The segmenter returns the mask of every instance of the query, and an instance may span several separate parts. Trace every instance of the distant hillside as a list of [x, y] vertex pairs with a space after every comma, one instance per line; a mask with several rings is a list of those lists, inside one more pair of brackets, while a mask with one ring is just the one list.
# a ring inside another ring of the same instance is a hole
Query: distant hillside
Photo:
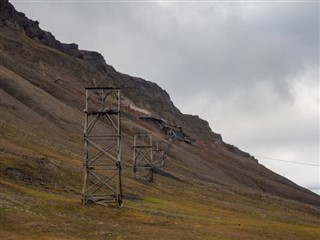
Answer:
[[[41, 30], [37, 21], [30, 20], [22, 13], [17, 12], [7, 0], [1, 0], [1, 25], [0, 38], [1, 60], [0, 72], [1, 94], [1, 143], [0, 150], [1, 168], [1, 181], [4, 194], [3, 209], [9, 209], [5, 216], [5, 222], [2, 228], [8, 239], [22, 239], [25, 226], [17, 224], [10, 213], [16, 209], [29, 209], [40, 215], [27, 215], [42, 226], [41, 231], [46, 232], [40, 222], [44, 221], [54, 229], [52, 233], [53, 238], [68, 238], [68, 233], [61, 230], [59, 225], [62, 221], [78, 240], [99, 236], [79, 235], [75, 226], [81, 226], [80, 215], [89, 221], [87, 227], [94, 231], [103, 225], [115, 230], [112, 236], [118, 236], [130, 239], [142, 239], [135, 229], [145, 225], [145, 231], [153, 232], [158, 226], [163, 232], [163, 239], [180, 239], [190, 227], [190, 239], [215, 239], [210, 231], [223, 237], [218, 239], [260, 239], [259, 231], [267, 235], [264, 239], [281, 239], [281, 234], [288, 239], [312, 239], [317, 233], [317, 224], [315, 219], [319, 217], [320, 209], [320, 197], [310, 191], [267, 169], [251, 156], [234, 146], [224, 143], [221, 136], [210, 129], [208, 122], [198, 117], [181, 113], [173, 104], [168, 93], [155, 83], [117, 72], [112, 66], [107, 64], [101, 54], [89, 51], [79, 50], [76, 44], [64, 44], [55, 39], [51, 33]], [[109, 86], [120, 87], [122, 92], [122, 153], [124, 191], [128, 207], [114, 213], [107, 213], [111, 225], [94, 209], [101, 224], [96, 223], [87, 211], [77, 209], [83, 176], [82, 167], [83, 151], [84, 89], [88, 86]], [[157, 175], [154, 184], [136, 182], [132, 177], [132, 148], [133, 134], [138, 131], [147, 131], [152, 133], [155, 141], [161, 141], [168, 156], [165, 170], [169, 174]], [[138, 118], [147, 113], [163, 118], [173, 124], [181, 125], [186, 133], [198, 140], [194, 146], [178, 141], [172, 141], [154, 125]], [[130, 237], [113, 225], [132, 223], [127, 226]], [[237, 217], [248, 224], [246, 229], [240, 229], [241, 223], [232, 222]], [[308, 224], [295, 233], [297, 237], [292, 238], [292, 231], [297, 225]], [[219, 228], [221, 219], [228, 219], [220, 233], [214, 232]], [[165, 221], [174, 221], [177, 230], [171, 228]], [[26, 212], [20, 211], [18, 216], [27, 221]], [[114, 219], [122, 214], [125, 218], [119, 223]], [[30, 228], [27, 232], [34, 237], [38, 235]], [[71, 209], [61, 209], [60, 201]], [[21, 205], [11, 199], [20, 197]], [[52, 211], [51, 205], [46, 205], [46, 200], [57, 209]], [[259, 228], [254, 225], [257, 221], [262, 224]], [[9, 227], [13, 225], [18, 226], [16, 231]], [[290, 229], [282, 232], [281, 226]], [[238, 234], [231, 235], [230, 228]], [[132, 219], [139, 221], [137, 226]], [[185, 225], [178, 225], [181, 220]], [[162, 225], [156, 225], [162, 221]], [[207, 235], [201, 235], [204, 231]]]

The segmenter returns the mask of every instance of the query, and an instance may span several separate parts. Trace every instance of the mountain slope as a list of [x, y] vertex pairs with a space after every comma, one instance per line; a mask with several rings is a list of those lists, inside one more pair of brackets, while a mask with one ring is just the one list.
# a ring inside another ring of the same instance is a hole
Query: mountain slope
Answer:
[[[15, 221], [12, 215], [18, 215], [24, 221], [30, 221], [39, 225], [43, 236], [55, 238], [101, 238], [110, 236], [134, 239], [147, 238], [146, 232], [152, 234], [161, 230], [163, 239], [174, 238], [180, 239], [186, 230], [191, 229], [190, 239], [222, 238], [235, 239], [242, 237], [248, 239], [262, 239], [260, 232], [266, 240], [275, 235], [277, 239], [311, 239], [319, 233], [317, 220], [320, 210], [320, 197], [265, 168], [252, 157], [236, 148], [223, 142], [220, 135], [212, 132], [207, 122], [195, 116], [182, 114], [172, 103], [168, 94], [154, 83], [118, 72], [111, 66], [106, 64], [100, 53], [79, 50], [75, 44], [68, 45], [58, 42], [50, 33], [42, 31], [37, 24], [15, 11], [11, 3], [1, 0], [1, 27], [0, 36], [1, 62], [0, 71], [1, 93], [1, 142], [0, 155], [1, 163], [2, 204], [1, 208], [5, 220], [2, 224], [5, 236], [20, 239], [28, 227]], [[82, 184], [82, 162], [83, 145], [82, 138], [84, 115], [84, 90], [85, 86], [116, 86], [122, 89], [123, 129], [123, 153], [122, 157], [125, 204], [124, 209], [96, 210], [94, 206], [81, 207], [79, 198]], [[131, 176], [132, 148], [133, 134], [138, 130], [152, 132], [156, 141], [162, 140], [169, 158], [166, 167], [167, 175], [156, 175], [154, 183], [143, 183], [135, 181]], [[198, 140], [194, 147], [178, 141], [171, 142], [154, 126], [139, 119], [143, 111], [162, 117], [173, 123], [182, 125], [187, 132]], [[77, 226], [86, 226], [79, 218], [90, 219], [87, 225], [88, 231], [76, 232]], [[41, 221], [53, 226], [53, 231], [48, 233]], [[124, 232], [120, 227], [121, 220], [129, 223]], [[37, 231], [27, 230], [30, 238], [37, 236]], [[282, 234], [273, 233], [278, 229], [285, 229]], [[62, 231], [63, 225], [67, 227], [71, 231]], [[103, 217], [98, 211], [103, 211], [107, 218]]]

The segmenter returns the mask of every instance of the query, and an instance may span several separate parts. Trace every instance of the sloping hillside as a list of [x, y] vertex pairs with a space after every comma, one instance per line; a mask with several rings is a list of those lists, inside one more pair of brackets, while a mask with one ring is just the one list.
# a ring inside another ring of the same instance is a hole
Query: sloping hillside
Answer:
[[[233, 146], [223, 142], [220, 135], [212, 132], [207, 122], [195, 116], [182, 114], [172, 103], [168, 94], [155, 83], [117, 72], [113, 67], [106, 64], [100, 53], [79, 50], [76, 44], [63, 44], [56, 40], [51, 34], [40, 29], [37, 22], [28, 19], [21, 13], [16, 12], [12, 5], [5, 0], [1, 0], [1, 27], [0, 36], [1, 62], [0, 71], [1, 93], [1, 143], [0, 148], [1, 170], [1, 234], [8, 239], [55, 239], [67, 238], [82, 239], [92, 238], [149, 239], [150, 235], [157, 239], [247, 239], [315, 239], [319, 232], [320, 197], [265, 168], [252, 157]], [[116, 86], [122, 89], [123, 173], [124, 208], [120, 209], [79, 205], [83, 174], [82, 165], [83, 154], [84, 88], [88, 86]], [[156, 174], [154, 183], [139, 182], [132, 178], [132, 148], [133, 134], [139, 131], [150, 131], [157, 142], [161, 140], [169, 158], [166, 165], [166, 174]], [[187, 133], [198, 140], [194, 147], [179, 141], [171, 141], [152, 124], [138, 118], [145, 112], [164, 118], [172, 123], [182, 125]]]

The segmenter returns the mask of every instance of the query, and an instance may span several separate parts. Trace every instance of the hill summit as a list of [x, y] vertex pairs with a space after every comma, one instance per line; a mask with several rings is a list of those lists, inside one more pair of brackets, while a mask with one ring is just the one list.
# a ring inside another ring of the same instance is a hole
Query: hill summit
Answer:
[[[0, 149], [1, 169], [1, 235], [8, 239], [89, 239], [149, 239], [150, 235], [158, 239], [180, 239], [186, 237], [192, 239], [309, 239], [315, 239], [319, 232], [320, 197], [310, 191], [267, 169], [251, 156], [232, 145], [223, 142], [221, 135], [213, 132], [206, 121], [196, 116], [181, 113], [172, 102], [167, 92], [153, 82], [119, 72], [106, 62], [100, 53], [78, 49], [77, 43], [67, 44], [59, 42], [51, 33], [41, 29], [38, 22], [29, 19], [6, 0], [1, 0], [0, 44], [1, 54], [0, 79], [1, 85], [1, 142]], [[83, 133], [85, 88], [96, 86], [116, 87], [121, 89], [122, 143], [122, 154], [121, 158], [123, 179], [124, 207], [120, 209], [80, 205], [83, 176]], [[154, 183], [138, 181], [132, 177], [133, 135], [138, 132], [151, 132], [155, 142], [161, 143], [167, 157], [164, 171], [156, 173]], [[144, 115], [182, 128], [185, 133], [197, 142], [193, 145], [171, 138], [162, 131], [157, 124], [143, 120]]]

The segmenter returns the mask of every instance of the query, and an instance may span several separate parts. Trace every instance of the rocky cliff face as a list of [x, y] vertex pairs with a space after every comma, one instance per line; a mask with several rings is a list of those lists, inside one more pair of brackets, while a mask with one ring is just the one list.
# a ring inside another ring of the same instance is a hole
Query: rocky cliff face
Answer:
[[116, 70], [111, 66], [107, 64], [104, 58], [100, 53], [92, 51], [80, 50], [80, 52], [82, 55], [84, 60], [90, 63], [94, 66], [101, 71], [106, 73], [109, 75], [115, 74], [116, 72]]
[[64, 44], [57, 40], [55, 38], [51, 33], [43, 30], [39, 26], [39, 22], [28, 19], [25, 15], [26, 14], [16, 11], [12, 4], [7, 1], [9, 0], [1, 0], [0, 5], [1, 13], [0, 18], [0, 22], [1, 26], [7, 25], [24, 32], [30, 38], [38, 41], [49, 47], [51, 47], [63, 52], [67, 53], [69, 55], [74, 56], [78, 58], [83, 58], [83, 57], [78, 48], [78, 45], [73, 43], [71, 44]]

